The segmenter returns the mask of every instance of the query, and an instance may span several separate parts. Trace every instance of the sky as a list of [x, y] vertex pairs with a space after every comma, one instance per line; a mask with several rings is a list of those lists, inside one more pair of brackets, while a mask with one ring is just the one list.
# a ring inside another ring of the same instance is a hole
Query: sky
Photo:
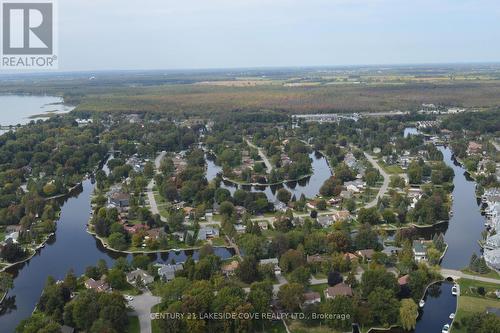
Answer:
[[500, 62], [500, 1], [495, 0], [107, 0], [58, 0], [59, 69], [64, 71], [132, 69], [178, 69], [356, 65], [488, 62]]

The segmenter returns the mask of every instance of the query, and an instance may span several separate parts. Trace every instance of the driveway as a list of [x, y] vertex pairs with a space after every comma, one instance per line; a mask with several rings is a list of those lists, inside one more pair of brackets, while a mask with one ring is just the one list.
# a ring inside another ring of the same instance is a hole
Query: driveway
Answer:
[[138, 316], [140, 325], [140, 333], [152, 333], [151, 320], [151, 308], [161, 302], [161, 298], [159, 297], [153, 296], [150, 291], [148, 291], [138, 296], [134, 296], [133, 300], [129, 302], [129, 306], [134, 310], [130, 315]]

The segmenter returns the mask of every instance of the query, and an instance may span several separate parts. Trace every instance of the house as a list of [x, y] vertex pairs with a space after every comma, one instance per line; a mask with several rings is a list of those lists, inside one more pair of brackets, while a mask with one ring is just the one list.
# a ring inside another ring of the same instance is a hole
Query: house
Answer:
[[11, 233], [6, 235], [5, 237], [5, 241], [10, 240], [13, 242], [11, 243], [18, 243], [19, 233], [18, 231], [15, 231]]
[[414, 240], [413, 243], [413, 248], [414, 258], [416, 262], [424, 261], [427, 260], [427, 254], [426, 250], [427, 250], [426, 242], [422, 240]]
[[351, 261], [357, 260], [358, 258], [359, 257], [354, 254], [349, 252], [348, 252], [343, 255], [344, 259]]
[[409, 275], [405, 275], [398, 278], [398, 283], [401, 287], [402, 286], [408, 285], [409, 281]]
[[329, 260], [325, 257], [319, 254], [315, 254], [313, 255], [307, 255], [307, 257], [306, 259], [308, 264], [319, 263], [325, 262]]
[[321, 297], [320, 293], [316, 292], [308, 292], [303, 294], [303, 300], [304, 298], [303, 306], [311, 305], [316, 304], [321, 302]]
[[144, 285], [150, 284], [154, 281], [154, 277], [150, 275], [145, 271], [141, 269], [136, 269], [126, 275], [127, 282], [131, 284], [134, 284], [140, 280]]
[[201, 227], [198, 233], [197, 239], [200, 240], [205, 241], [203, 240], [208, 240], [219, 237], [219, 230], [215, 228], [211, 227]]
[[402, 250], [402, 248], [393, 246], [385, 246], [382, 252], [383, 253], [387, 255], [387, 256], [396, 255]]
[[110, 289], [109, 285], [105, 282], [105, 275], [98, 280], [95, 280], [92, 278], [87, 279], [84, 283], [85, 288], [87, 289], [91, 289], [98, 292], [107, 292], [105, 291], [111, 290]]
[[117, 207], [121, 207], [121, 208], [130, 206], [129, 205], [130, 195], [126, 193], [122, 192], [113, 192], [109, 197], [109, 203]]
[[128, 224], [123, 226], [124, 230], [131, 234], [134, 234], [142, 230], [146, 230], [150, 228], [146, 225], [144, 224], [140, 224], [128, 225]]
[[173, 280], [175, 277], [175, 272], [179, 271], [183, 269], [183, 265], [181, 264], [167, 264], [169, 265], [160, 264], [158, 270], [158, 274], [160, 278], [168, 282], [169, 281]]
[[482, 150], [482, 144], [480, 144], [476, 142], [472, 141], [470, 141], [468, 145], [467, 152], [467, 154], [471, 155], [472, 154], [481, 154]]
[[268, 230], [268, 223], [265, 221], [262, 221], [258, 222], [258, 224], [259, 228], [263, 231]]
[[358, 250], [357, 252], [358, 256], [362, 258], [362, 259], [368, 261], [366, 262], [370, 262], [375, 252], [373, 249], [365, 249], [363, 250]]
[[343, 199], [349, 199], [353, 197], [353, 193], [352, 191], [344, 190], [345, 191], [341, 191], [340, 196]]
[[499, 248], [500, 248], [500, 234], [496, 234], [492, 236], [487, 237], [484, 247], [487, 250], [493, 250]]
[[185, 240], [185, 232], [182, 232], [178, 231], [173, 233], [172, 232], [172, 236], [176, 239], [181, 242], [184, 242]]
[[332, 299], [338, 296], [347, 296], [352, 297], [353, 293], [352, 288], [348, 285], [342, 282], [343, 283], [339, 283], [332, 287], [328, 287], [325, 291], [325, 297], [328, 299]]
[[335, 222], [336, 221], [349, 221], [351, 218], [351, 214], [346, 210], [339, 210], [341, 211], [336, 211], [332, 216]]
[[281, 275], [281, 269], [279, 266], [279, 260], [276, 258], [271, 258], [269, 259], [263, 259], [259, 261], [259, 265], [273, 265], [275, 275]]
[[148, 230], [147, 229], [145, 239], [148, 240], [146, 239], [158, 240], [160, 237], [161, 236], [165, 234], [165, 231], [161, 228], [156, 228], [152, 229]]
[[236, 274], [236, 271], [239, 267], [239, 262], [235, 260], [232, 261], [222, 266], [221, 269], [222, 273], [226, 276], [232, 276]]
[[330, 215], [323, 215], [317, 217], [317, 222], [324, 228], [326, 228], [332, 225], [334, 221], [333, 217]]
[[242, 234], [246, 232], [246, 226], [242, 224], [238, 224], [234, 225], [235, 230], [238, 234]]

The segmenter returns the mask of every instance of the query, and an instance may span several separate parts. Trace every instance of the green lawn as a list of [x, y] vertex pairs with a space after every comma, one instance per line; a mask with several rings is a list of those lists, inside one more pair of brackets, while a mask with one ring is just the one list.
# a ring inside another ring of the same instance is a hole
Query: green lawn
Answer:
[[462, 272], [463, 272], [470, 275], [485, 277], [490, 278], [500, 279], [500, 275], [496, 272], [492, 270], [489, 272], [485, 274], [481, 274], [476, 272], [474, 272], [468, 269], [463, 269]]
[[452, 330], [453, 333], [466, 333], [466, 329], [462, 324], [462, 319], [472, 314], [484, 312], [487, 307], [493, 307], [500, 308], [500, 300], [480, 295], [476, 292], [478, 287], [483, 287], [487, 293], [500, 289], [500, 284], [487, 283], [473, 280], [461, 279], [457, 282], [460, 284], [460, 295], [458, 298], [457, 312]]
[[396, 165], [388, 165], [384, 162], [381, 160], [377, 160], [378, 163], [382, 169], [389, 174], [398, 174], [405, 173], [405, 172], [400, 166]]
[[137, 316], [129, 316], [128, 318], [129, 322], [127, 326], [126, 331], [128, 333], [139, 333], [140, 331], [140, 329], [139, 320]]

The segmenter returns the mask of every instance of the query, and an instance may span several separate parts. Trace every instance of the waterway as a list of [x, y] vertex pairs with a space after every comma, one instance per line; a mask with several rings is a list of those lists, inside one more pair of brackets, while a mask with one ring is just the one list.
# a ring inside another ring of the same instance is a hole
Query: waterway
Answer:
[[[292, 193], [298, 200], [303, 193], [308, 198], [313, 198], [319, 194], [319, 190], [325, 181], [333, 175], [325, 157], [321, 154], [317, 152], [314, 152], [309, 155], [312, 161], [312, 175], [298, 181], [288, 182], [281, 185], [261, 186], [242, 186], [226, 181], [221, 182], [221, 187], [228, 189], [232, 194], [239, 188], [254, 192], [264, 192], [270, 202], [277, 202], [276, 194], [279, 189], [284, 187]], [[216, 165], [213, 160], [207, 158], [207, 171], [206, 176], [209, 182], [210, 181], [215, 178], [218, 174], [222, 172], [222, 168]]]
[[[455, 160], [450, 147], [438, 146], [443, 155], [444, 162], [453, 169], [455, 175], [453, 181], [454, 187], [453, 194], [452, 215], [449, 222], [430, 228], [420, 228], [420, 236], [430, 239], [434, 234], [442, 232], [448, 247], [447, 251], [441, 263], [441, 267], [459, 270], [468, 266], [472, 253], [480, 254], [480, 248], [477, 241], [481, 239], [481, 233], [484, 229], [485, 218], [481, 214], [478, 200], [476, 199], [475, 188], [476, 184], [467, 174], [465, 169]], [[415, 331], [417, 333], [440, 332], [444, 324], [452, 322], [448, 316], [456, 310], [457, 300], [451, 293], [452, 283], [442, 282], [431, 286], [427, 291], [425, 297], [425, 306], [420, 312]], [[419, 134], [411, 129], [405, 129], [404, 136]], [[390, 333], [404, 332], [399, 328], [383, 332]]]

